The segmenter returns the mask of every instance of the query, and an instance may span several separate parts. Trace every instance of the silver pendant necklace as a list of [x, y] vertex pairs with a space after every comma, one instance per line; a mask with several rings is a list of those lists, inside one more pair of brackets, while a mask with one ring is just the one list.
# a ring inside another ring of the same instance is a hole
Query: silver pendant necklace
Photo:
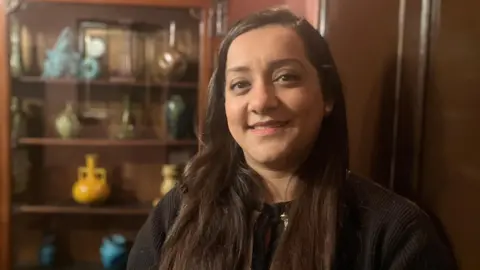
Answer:
[[284, 224], [284, 230], [287, 229], [288, 223], [288, 217], [286, 213], [287, 212], [283, 212], [280, 216], [280, 217]]

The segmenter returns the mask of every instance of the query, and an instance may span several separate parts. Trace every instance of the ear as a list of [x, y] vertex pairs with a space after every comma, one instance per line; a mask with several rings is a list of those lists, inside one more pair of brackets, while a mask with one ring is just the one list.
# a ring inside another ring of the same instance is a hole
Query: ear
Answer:
[[325, 116], [329, 116], [333, 110], [334, 108], [334, 103], [333, 101], [329, 101], [327, 102], [326, 102], [324, 106]]

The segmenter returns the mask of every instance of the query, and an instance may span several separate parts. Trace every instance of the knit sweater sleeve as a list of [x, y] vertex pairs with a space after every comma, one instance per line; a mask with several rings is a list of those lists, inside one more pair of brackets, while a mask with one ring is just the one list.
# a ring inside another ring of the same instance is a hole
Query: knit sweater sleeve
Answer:
[[422, 211], [418, 209], [410, 215], [390, 229], [392, 229], [387, 245], [389, 245], [388, 251], [384, 259], [381, 268], [387, 270], [429, 270], [433, 269], [438, 270], [454, 270], [458, 269], [453, 255], [450, 249], [444, 240], [439, 236], [438, 231], [434, 226], [429, 217]]
[[146, 221], [138, 232], [135, 240], [129, 255], [127, 266], [127, 270], [140, 270], [155, 269], [159, 261], [159, 253], [164, 241], [169, 228], [174, 221], [178, 211], [180, 203], [180, 192], [176, 187], [164, 196], [164, 197], [158, 204], [150, 214]]

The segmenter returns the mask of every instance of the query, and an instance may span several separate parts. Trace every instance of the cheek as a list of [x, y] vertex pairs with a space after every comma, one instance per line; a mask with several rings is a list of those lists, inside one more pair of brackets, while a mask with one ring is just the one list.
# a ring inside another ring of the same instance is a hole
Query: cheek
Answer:
[[315, 91], [317, 90], [309, 92], [305, 91], [304, 92], [300, 91], [297, 93], [284, 97], [284, 104], [286, 104], [290, 111], [294, 113], [297, 119], [303, 122], [308, 122], [312, 123], [317, 122], [323, 118], [324, 112], [324, 107], [323, 96], [319, 90]]
[[325, 106], [323, 98], [323, 96], [319, 90], [318, 92], [313, 95], [309, 98], [308, 98], [304, 107], [309, 115], [310, 115], [311, 120], [319, 119], [323, 119], [323, 118], [325, 111]]
[[294, 125], [297, 131], [297, 136], [303, 142], [299, 144], [307, 143], [314, 139], [317, 135], [323, 119], [324, 115], [324, 108], [323, 95], [319, 92], [314, 92], [310, 93], [306, 93], [302, 95], [297, 95], [289, 99], [288, 103], [291, 110], [295, 115], [295, 120]]
[[310, 116], [305, 118], [308, 121], [312, 128], [318, 129], [319, 125], [320, 125], [325, 113], [325, 106], [322, 93], [319, 90], [312, 98], [307, 101], [308, 102], [305, 106], [306, 110], [306, 114]]
[[225, 105], [225, 110], [228, 126], [230, 131], [235, 138], [236, 136], [235, 132], [236, 133], [243, 129], [243, 127], [246, 123], [245, 112], [244, 106], [242, 106], [241, 102], [236, 102], [234, 101], [230, 98], [226, 98]]

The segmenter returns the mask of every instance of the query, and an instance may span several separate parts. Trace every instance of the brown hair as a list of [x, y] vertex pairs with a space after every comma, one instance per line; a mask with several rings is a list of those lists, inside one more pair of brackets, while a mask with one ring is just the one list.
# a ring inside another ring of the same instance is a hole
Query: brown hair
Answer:
[[170, 230], [161, 251], [160, 270], [209, 270], [244, 269], [248, 267], [250, 237], [253, 229], [251, 220], [264, 187], [257, 174], [249, 169], [245, 162], [242, 150], [234, 140], [228, 130], [224, 104], [225, 72], [227, 53], [233, 40], [244, 33], [264, 26], [276, 24], [293, 29], [303, 41], [308, 58], [316, 69], [321, 82], [325, 100], [335, 103], [332, 112], [324, 119], [317, 139], [309, 156], [299, 169], [297, 175], [300, 180], [295, 189], [295, 198], [288, 210], [289, 224], [281, 239], [274, 256], [271, 270], [330, 269], [334, 268], [337, 229], [341, 215], [339, 211], [341, 200], [341, 193], [348, 166], [348, 141], [345, 106], [339, 77], [333, 60], [325, 40], [306, 20], [296, 16], [286, 9], [275, 8], [256, 13], [240, 21], [231, 28], [220, 47], [217, 67], [212, 76], [209, 87], [209, 98], [201, 149], [186, 167], [183, 180], [188, 189], [182, 198], [182, 207], [176, 220]]

